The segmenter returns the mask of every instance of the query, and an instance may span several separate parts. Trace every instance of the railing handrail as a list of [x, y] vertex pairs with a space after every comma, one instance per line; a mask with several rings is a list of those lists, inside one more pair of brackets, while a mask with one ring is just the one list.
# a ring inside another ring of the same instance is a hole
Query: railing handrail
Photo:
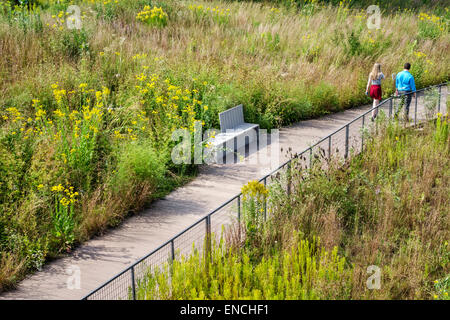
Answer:
[[[111, 278], [85, 296], [81, 300], [85, 300], [125, 273], [133, 268], [140, 263], [166, 246], [174, 242], [178, 238], [185, 233], [213, 215], [215, 213], [233, 201], [239, 198], [243, 193], [239, 193], [223, 203], [191, 225], [180, 232], [167, 241], [162, 244], [143, 257], [139, 259]], [[364, 116], [383, 105], [389, 101], [400, 98], [403, 96], [417, 93], [437, 87], [447, 86], [449, 81], [417, 90], [408, 93], [397, 95], [392, 95], [375, 106], [355, 118], [310, 146], [301, 152], [296, 154], [293, 158], [289, 159], [277, 168], [264, 176], [263, 178], [259, 179], [259, 182], [265, 181], [269, 177], [273, 175], [290, 163], [295, 159], [309, 151], [312, 151], [312, 149], [336, 134]]]

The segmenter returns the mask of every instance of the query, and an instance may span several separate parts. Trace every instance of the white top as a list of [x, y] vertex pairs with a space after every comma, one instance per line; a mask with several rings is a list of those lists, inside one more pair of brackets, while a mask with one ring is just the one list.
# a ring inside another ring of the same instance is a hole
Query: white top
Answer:
[[[383, 73], [381, 71], [379, 78], [374, 80], [372, 80], [371, 84], [374, 85], [381, 85], [381, 80], [385, 79], [385, 77]], [[368, 87], [371, 80], [369, 75], [367, 87]]]

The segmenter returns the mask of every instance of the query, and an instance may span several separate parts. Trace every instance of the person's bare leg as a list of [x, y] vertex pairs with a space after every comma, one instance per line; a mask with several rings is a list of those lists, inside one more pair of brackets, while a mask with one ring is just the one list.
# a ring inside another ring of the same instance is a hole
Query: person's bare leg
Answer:
[[[377, 109], [373, 109], [372, 112], [372, 119], [375, 119], [377, 115], [378, 111]], [[378, 105], [379, 101], [380, 100], [374, 99], [373, 102], [373, 108], [374, 108]]]

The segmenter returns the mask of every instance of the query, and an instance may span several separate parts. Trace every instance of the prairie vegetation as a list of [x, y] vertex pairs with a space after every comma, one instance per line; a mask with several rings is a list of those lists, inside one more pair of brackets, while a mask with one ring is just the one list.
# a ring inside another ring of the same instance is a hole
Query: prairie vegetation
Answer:
[[[343, 166], [341, 161], [332, 160], [327, 171], [318, 162], [306, 176], [294, 167], [292, 194], [286, 195], [286, 189], [276, 183], [266, 188], [258, 182], [252, 182], [243, 188], [243, 221], [224, 232], [220, 244], [213, 243], [212, 253], [200, 254], [196, 251], [192, 256], [182, 257], [162, 270], [150, 270], [138, 286], [137, 295], [138, 299], [447, 299], [450, 288], [449, 204], [450, 178], [448, 116], [439, 115], [436, 123], [430, 123], [419, 129], [403, 129], [398, 123], [378, 124], [378, 133], [371, 138], [364, 153], [353, 158]], [[370, 265], [380, 269], [380, 288], [370, 290], [366, 284], [375, 269], [367, 269]], [[267, 222], [261, 222], [261, 208], [267, 195], [269, 213]]]
[[[41, 267], [45, 261], [70, 250], [79, 243], [119, 223], [126, 215], [142, 209], [150, 202], [190, 179], [197, 169], [190, 165], [176, 165], [169, 159], [175, 142], [170, 138], [174, 129], [187, 128], [193, 133], [195, 121], [200, 121], [205, 129], [219, 126], [217, 113], [243, 102], [246, 120], [271, 128], [368, 102], [364, 89], [369, 69], [376, 60], [382, 63], [385, 74], [400, 71], [406, 59], [412, 63], [418, 87], [448, 80], [450, 67], [443, 54], [449, 51], [448, 10], [440, 7], [421, 7], [416, 10], [384, 10], [381, 29], [367, 30], [365, 9], [351, 6], [345, 1], [331, 5], [316, 1], [285, 1], [274, 4], [251, 2], [223, 1], [77, 0], [0, 1], [0, 290], [10, 287], [27, 273]], [[67, 10], [71, 4], [81, 8], [79, 22], [74, 11]], [[391, 80], [386, 80], [385, 95], [392, 93]], [[81, 22], [80, 30], [67, 27]]]

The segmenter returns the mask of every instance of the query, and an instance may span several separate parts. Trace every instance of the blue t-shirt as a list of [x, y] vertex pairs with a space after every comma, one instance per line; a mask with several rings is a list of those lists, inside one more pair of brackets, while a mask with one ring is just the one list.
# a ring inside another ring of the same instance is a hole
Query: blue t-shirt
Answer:
[[415, 83], [414, 78], [410, 72], [406, 70], [403, 71], [397, 74], [396, 79], [396, 86], [397, 90], [402, 91], [416, 91]]

